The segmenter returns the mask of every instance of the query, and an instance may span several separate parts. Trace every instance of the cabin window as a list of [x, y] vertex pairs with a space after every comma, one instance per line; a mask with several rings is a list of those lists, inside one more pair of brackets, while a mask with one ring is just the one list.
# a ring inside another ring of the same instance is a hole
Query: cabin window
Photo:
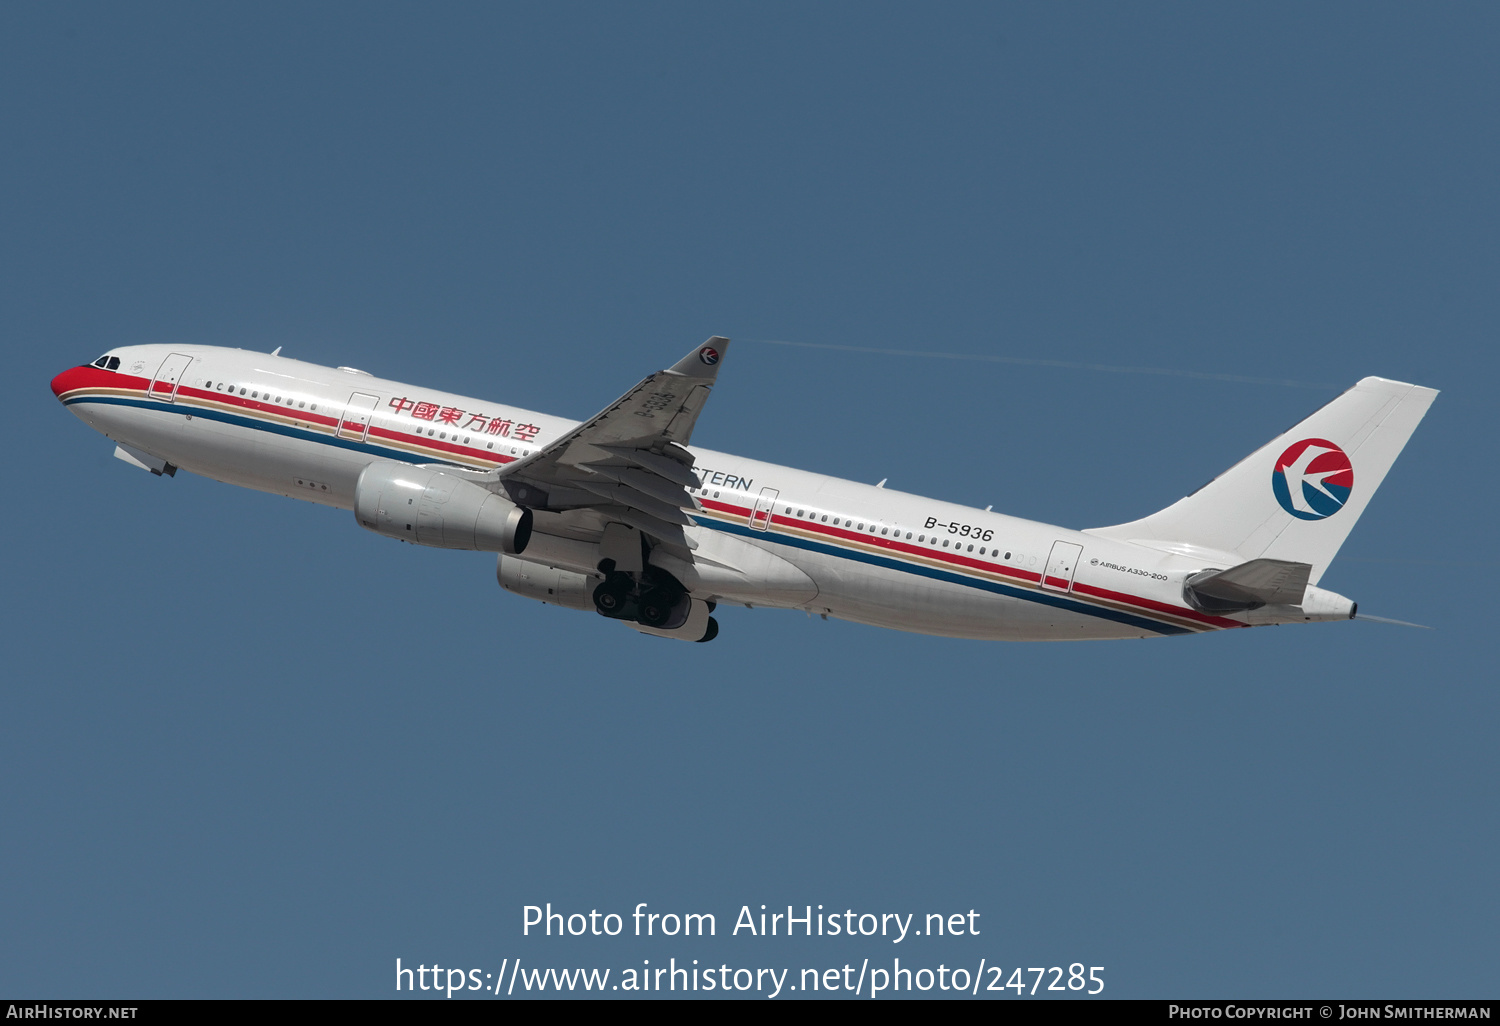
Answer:
[[1008, 561], [1011, 559], [1012, 553], [1008, 551], [1005, 553], [1003, 558]]
[[298, 408], [305, 408], [305, 401], [299, 401], [297, 405], [298, 405]]
[[979, 551], [979, 554], [982, 556], [986, 554], [986, 549], [982, 546]]
[[444, 440], [446, 440], [446, 431], [442, 432], [441, 432], [439, 437]]
[[258, 392], [252, 390], [251, 394], [251, 398], [258, 398]]
[[317, 410], [317, 406], [315, 403], [310, 406], [310, 410], [312, 411], [316, 411]]
[[912, 532], [907, 532], [905, 536], [905, 540], [911, 540], [912, 536]]
[[926, 540], [925, 535], [919, 535], [918, 539], [919, 543], [925, 542]]
[[713, 493], [713, 497], [717, 499], [720, 495], [720, 491], [716, 491]]
[[275, 397], [275, 402], [279, 404], [282, 400], [282, 397], [278, 395], [278, 396]]
[[804, 510], [798, 509], [796, 514], [799, 518], [804, 516]]
[[824, 514], [821, 518], [821, 522], [826, 523], [828, 522], [828, 516]]
[[857, 529], [861, 531], [865, 530], [865, 525], [862, 523], [860, 523]]
[[972, 544], [968, 545], [966, 551], [970, 552], [974, 552], [974, 547]]

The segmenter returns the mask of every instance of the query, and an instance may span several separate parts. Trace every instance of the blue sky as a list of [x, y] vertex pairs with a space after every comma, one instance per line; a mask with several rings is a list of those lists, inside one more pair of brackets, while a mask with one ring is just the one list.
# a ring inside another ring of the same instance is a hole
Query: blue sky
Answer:
[[[0, 333], [14, 385], [5, 418], [12, 447], [0, 711], [0, 991], [25, 996], [380, 996], [392, 993], [394, 960], [489, 970], [501, 961], [622, 968], [675, 958], [796, 969], [902, 957], [905, 965], [1103, 965], [1110, 996], [1494, 996], [1497, 984], [1497, 706], [1485, 582], [1500, 566], [1495, 540], [1498, 14], [1488, 5], [249, 5], [71, 4], [0, 9]], [[714, 332], [737, 340], [694, 441], [715, 448], [1078, 528], [1125, 521], [1167, 505], [1368, 373], [1444, 390], [1323, 582], [1372, 613], [1434, 625], [1432, 632], [1356, 622], [1148, 642], [1026, 645], [938, 640], [776, 611], [725, 610], [713, 645], [670, 645], [500, 592], [488, 556], [400, 547], [357, 528], [350, 514], [127, 466], [50, 396], [50, 376], [120, 343], [187, 341], [265, 350], [581, 418]], [[980, 911], [981, 936], [888, 942], [724, 937], [742, 904], [908, 913]], [[712, 941], [522, 937], [523, 905], [716, 913]], [[961, 361], [859, 350], [972, 354]]]

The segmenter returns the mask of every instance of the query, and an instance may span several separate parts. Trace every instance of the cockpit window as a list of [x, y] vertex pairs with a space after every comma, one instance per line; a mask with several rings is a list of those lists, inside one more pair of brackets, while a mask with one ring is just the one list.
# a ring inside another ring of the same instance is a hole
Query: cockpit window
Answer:
[[121, 362], [119, 357], [106, 355], [101, 357], [94, 361], [92, 365], [103, 369], [112, 370], [118, 370]]

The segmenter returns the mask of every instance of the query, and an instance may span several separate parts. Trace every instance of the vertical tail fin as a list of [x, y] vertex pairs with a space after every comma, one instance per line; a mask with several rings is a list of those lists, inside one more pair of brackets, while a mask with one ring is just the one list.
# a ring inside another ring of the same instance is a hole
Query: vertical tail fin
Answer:
[[1090, 530], [1086, 533], [1187, 553], [1199, 550], [1207, 558], [1237, 557], [1240, 562], [1264, 557], [1312, 564], [1311, 582], [1316, 584], [1438, 393], [1435, 389], [1368, 376], [1354, 387], [1195, 492], [1154, 515], [1125, 524]]

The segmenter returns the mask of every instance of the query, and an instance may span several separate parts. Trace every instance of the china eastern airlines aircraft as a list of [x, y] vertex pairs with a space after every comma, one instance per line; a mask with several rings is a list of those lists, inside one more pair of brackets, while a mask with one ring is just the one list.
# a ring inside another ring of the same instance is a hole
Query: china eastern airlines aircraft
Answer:
[[53, 379], [53, 392], [79, 418], [117, 443], [115, 456], [161, 476], [183, 469], [217, 480], [351, 510], [360, 527], [412, 544], [497, 553], [499, 584], [508, 591], [551, 605], [596, 612], [646, 634], [706, 642], [719, 632], [710, 614], [718, 603], [798, 609], [867, 624], [951, 637], [1021, 640], [1140, 638], [1252, 626], [1353, 618], [1355, 603], [1316, 584], [1437, 394], [1433, 389], [1370, 376], [1191, 495], [1150, 516], [1115, 526], [1076, 531], [702, 449], [689, 443], [730, 344], [715, 336], [581, 424], [499, 403], [384, 380], [350, 367], [326, 368], [279, 356], [208, 346], [146, 345], [119, 348]]

